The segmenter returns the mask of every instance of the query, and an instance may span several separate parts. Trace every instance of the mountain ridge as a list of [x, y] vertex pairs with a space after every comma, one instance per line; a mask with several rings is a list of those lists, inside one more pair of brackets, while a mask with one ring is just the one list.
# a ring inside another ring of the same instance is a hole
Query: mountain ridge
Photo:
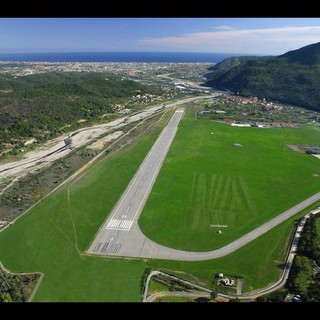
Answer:
[[[214, 74], [210, 76], [210, 74], [206, 75], [207, 79], [206, 86], [215, 87], [221, 89], [228, 89], [241, 95], [246, 96], [256, 96], [259, 98], [266, 98], [303, 107], [314, 110], [320, 111], [320, 42], [319, 42], [273, 57], [268, 56], [264, 57], [253, 57], [253, 59], [241, 59], [241, 57], [232, 57], [237, 59], [241, 62], [236, 65], [226, 61], [227, 59], [216, 65], [212, 69]], [[221, 73], [221, 65], [225, 66], [229, 64], [232, 67], [226, 68]]]

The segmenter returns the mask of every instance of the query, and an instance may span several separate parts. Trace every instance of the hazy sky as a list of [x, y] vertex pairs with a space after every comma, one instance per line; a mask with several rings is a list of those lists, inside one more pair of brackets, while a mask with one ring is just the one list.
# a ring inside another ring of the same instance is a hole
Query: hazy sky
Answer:
[[170, 51], [232, 53], [281, 54], [287, 51], [296, 49], [306, 45], [320, 41], [320, 18], [0, 18], [0, 52], [46, 52], [69, 51]]

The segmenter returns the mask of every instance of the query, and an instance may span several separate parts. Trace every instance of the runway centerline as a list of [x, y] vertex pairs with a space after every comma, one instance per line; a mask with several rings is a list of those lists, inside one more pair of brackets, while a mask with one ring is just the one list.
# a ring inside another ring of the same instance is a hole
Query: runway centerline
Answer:
[[[184, 113], [184, 109], [178, 108], [173, 115], [167, 125], [162, 131], [132, 179], [110, 214], [103, 224], [87, 251], [88, 253], [103, 254], [120, 255], [125, 248], [128, 241], [134, 242], [135, 237], [131, 231], [133, 226], [137, 226], [137, 222], [158, 175], [177, 131], [179, 123]], [[136, 243], [136, 251], [141, 252], [140, 238]], [[118, 232], [116, 236], [114, 234], [114, 229]]]

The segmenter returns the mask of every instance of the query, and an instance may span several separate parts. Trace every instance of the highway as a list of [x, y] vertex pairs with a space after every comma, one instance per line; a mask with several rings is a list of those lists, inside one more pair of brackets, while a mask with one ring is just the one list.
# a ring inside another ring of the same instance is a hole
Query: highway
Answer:
[[109, 216], [103, 224], [94, 240], [89, 248], [88, 253], [112, 254], [117, 254], [129, 239], [127, 237], [133, 224], [137, 225], [137, 221], [141, 213], [156, 179], [168, 151], [177, 131], [179, 122], [182, 117], [184, 112], [184, 108], [178, 108], [173, 115], [168, 124], [161, 133], [138, 170]]

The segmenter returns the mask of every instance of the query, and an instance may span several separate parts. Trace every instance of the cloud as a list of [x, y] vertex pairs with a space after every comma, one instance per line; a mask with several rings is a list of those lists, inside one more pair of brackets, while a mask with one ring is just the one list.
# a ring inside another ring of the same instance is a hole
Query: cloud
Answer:
[[222, 26], [218, 26], [212, 27], [213, 29], [221, 31], [229, 31], [234, 30], [234, 28], [230, 26], [226, 26], [224, 25]]
[[156, 50], [169, 51], [182, 51], [205, 52], [238, 53], [273, 54], [280, 54], [313, 43], [320, 42], [320, 26], [289, 27], [273, 28], [249, 29], [231, 29], [226, 26], [220, 26], [218, 30], [206, 32], [189, 33], [178, 36], [155, 38], [145, 38], [138, 40], [139, 45], [145, 48]]

